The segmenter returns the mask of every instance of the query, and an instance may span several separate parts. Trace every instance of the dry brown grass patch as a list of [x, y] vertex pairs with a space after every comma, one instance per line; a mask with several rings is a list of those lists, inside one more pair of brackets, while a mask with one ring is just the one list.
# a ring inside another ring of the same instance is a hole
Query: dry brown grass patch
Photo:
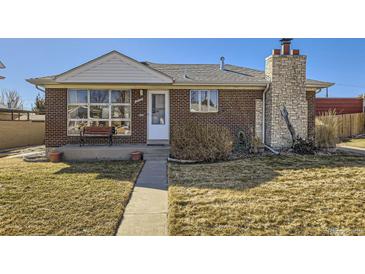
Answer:
[[0, 159], [0, 235], [113, 235], [117, 228], [132, 190], [135, 178], [141, 166], [141, 162], [123, 162], [65, 163], [28, 163], [18, 159]]
[[170, 184], [169, 189], [169, 230], [171, 235], [365, 235], [365, 161], [364, 157], [348, 156], [312, 156], [303, 156], [258, 157], [221, 163], [188, 165], [174, 164], [169, 165]]

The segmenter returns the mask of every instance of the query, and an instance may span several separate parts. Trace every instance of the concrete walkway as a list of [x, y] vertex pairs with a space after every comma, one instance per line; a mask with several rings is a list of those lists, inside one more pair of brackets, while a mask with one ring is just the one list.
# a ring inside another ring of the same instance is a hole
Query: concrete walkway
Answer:
[[127, 206], [120, 226], [117, 233], [118, 236], [136, 236], [167, 235], [167, 215], [168, 205], [167, 182], [167, 161], [163, 160], [157, 161], [147, 160], [138, 178], [130, 200]]
[[363, 148], [354, 147], [343, 145], [338, 145], [337, 148], [337, 150], [343, 152], [352, 154], [365, 156], [365, 149]]

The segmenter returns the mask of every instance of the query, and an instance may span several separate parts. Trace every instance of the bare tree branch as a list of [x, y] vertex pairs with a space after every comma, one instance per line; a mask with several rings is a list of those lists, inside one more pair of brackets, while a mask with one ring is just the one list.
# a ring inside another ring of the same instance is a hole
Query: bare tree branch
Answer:
[[22, 109], [23, 107], [23, 103], [21, 97], [17, 91], [15, 90], [2, 90], [0, 98], [0, 103], [4, 105], [6, 107], [10, 109]]

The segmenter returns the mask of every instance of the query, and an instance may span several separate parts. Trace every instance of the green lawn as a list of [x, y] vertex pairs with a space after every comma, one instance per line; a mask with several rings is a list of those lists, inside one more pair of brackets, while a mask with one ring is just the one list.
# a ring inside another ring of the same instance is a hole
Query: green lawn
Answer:
[[354, 147], [365, 148], [365, 138], [363, 139], [351, 139], [348, 141], [341, 143], [340, 146], [342, 145], [347, 146]]
[[346, 156], [263, 156], [227, 162], [208, 164], [169, 164], [169, 171], [170, 184], [169, 189], [169, 234], [174, 235], [365, 235], [365, 157]]
[[77, 163], [28, 163], [18, 159], [8, 159], [2, 158], [0, 162], [0, 235], [114, 235], [120, 221], [134, 185], [134, 181], [142, 165], [142, 162], [127, 162], [121, 161], [111, 162]]

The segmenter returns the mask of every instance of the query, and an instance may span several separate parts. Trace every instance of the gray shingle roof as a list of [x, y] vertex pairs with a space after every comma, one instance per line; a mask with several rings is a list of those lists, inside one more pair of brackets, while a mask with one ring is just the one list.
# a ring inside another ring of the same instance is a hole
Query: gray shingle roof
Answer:
[[[250, 84], [265, 84], [270, 82], [265, 77], [265, 72], [259, 70], [227, 64], [224, 65], [224, 70], [220, 70], [220, 65], [216, 64], [162, 64], [147, 62], [142, 62], [145, 64], [168, 75], [174, 79], [176, 83], [180, 83], [185, 84], [189, 83], [194, 84]], [[324, 86], [324, 87], [333, 85], [332, 83], [308, 79], [307, 80], [307, 85], [320, 86]]]
[[[264, 87], [270, 82], [265, 77], [264, 71], [249, 68], [226, 64], [224, 70], [220, 70], [220, 64], [161, 64], [149, 62], [140, 62], [151, 69], [159, 72], [174, 79], [172, 85], [224, 85], [228, 86], [232, 85], [241, 86], [257, 86]], [[27, 79], [28, 82], [37, 85], [58, 84], [63, 82], [56, 78], [63, 74], [50, 76]], [[332, 86], [333, 83], [307, 79], [306, 83], [307, 87], [322, 88]], [[113, 51], [109, 53], [88, 62], [80, 66], [73, 69], [74, 70], [111, 54], [117, 51]]]
[[154, 63], [146, 62], [147, 65], [168, 75], [174, 79], [176, 83], [223, 83], [232, 84], [261, 83], [265, 84], [267, 81], [264, 74], [260, 71], [252, 69], [241, 67], [231, 65], [227, 64], [224, 66], [225, 70], [220, 70], [220, 66], [215, 64], [158, 64]]

